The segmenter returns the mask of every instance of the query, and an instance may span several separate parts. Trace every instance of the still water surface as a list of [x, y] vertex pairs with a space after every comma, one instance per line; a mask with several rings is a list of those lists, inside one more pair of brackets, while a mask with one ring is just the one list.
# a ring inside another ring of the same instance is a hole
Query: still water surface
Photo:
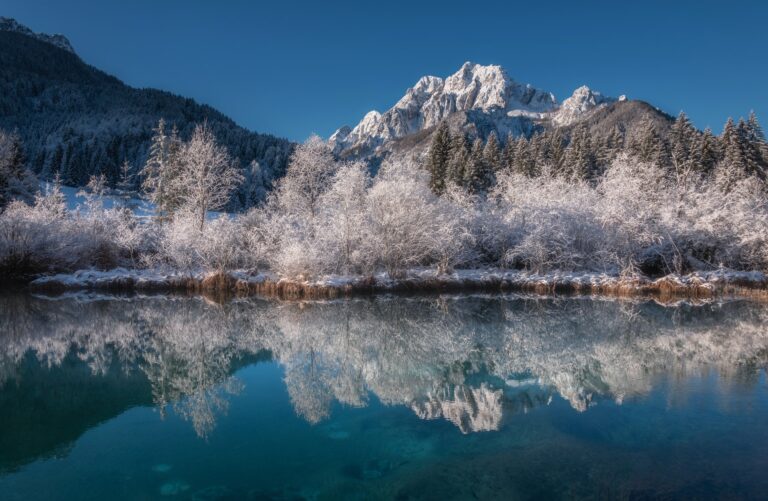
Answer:
[[44, 297], [0, 295], [0, 499], [252, 499], [256, 500], [367, 499], [760, 498], [768, 494], [768, 307], [747, 302], [674, 306], [586, 299], [539, 299], [511, 296], [395, 297], [301, 304], [251, 299], [218, 304], [199, 298]]

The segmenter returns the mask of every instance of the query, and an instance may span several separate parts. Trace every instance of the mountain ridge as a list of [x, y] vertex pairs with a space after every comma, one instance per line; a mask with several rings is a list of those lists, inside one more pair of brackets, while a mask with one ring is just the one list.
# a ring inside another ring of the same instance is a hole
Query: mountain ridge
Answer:
[[[385, 112], [371, 111], [354, 127], [346, 125], [331, 134], [329, 141], [337, 154], [343, 157], [364, 158], [382, 158], [394, 154], [423, 153], [430, 133], [440, 122], [445, 121], [455, 130], [461, 131], [471, 137], [485, 138], [492, 132], [503, 141], [508, 137], [530, 137], [538, 132], [554, 128], [568, 129], [578, 123], [586, 122], [600, 110], [616, 105], [622, 108], [642, 111], [642, 118], [658, 122], [666, 129], [666, 114], [657, 109], [659, 115], [649, 118], [644, 106], [624, 106], [633, 101], [622, 95], [617, 98], [606, 96], [584, 84], [560, 103], [551, 93], [517, 81], [509, 76], [505, 69], [497, 65], [483, 65], [467, 61], [457, 72], [445, 78], [426, 76], [420, 78], [413, 87], [408, 88], [401, 99]], [[623, 113], [624, 122], [618, 125], [623, 129], [636, 129], [641, 118]]]
[[87, 64], [72, 51], [61, 47], [46, 35], [40, 35], [14, 21], [4, 18], [3, 25], [14, 29], [0, 29], [0, 128], [19, 132], [29, 165], [36, 174], [46, 180], [60, 174], [64, 183], [73, 186], [84, 186], [91, 175], [104, 174], [112, 187], [121, 181], [121, 165], [128, 161], [133, 188], [140, 184], [139, 173], [145, 161], [154, 128], [160, 118], [177, 127], [183, 140], [190, 136], [196, 124], [207, 121], [217, 138], [240, 164], [246, 181], [228, 206], [229, 210], [245, 209], [263, 200], [275, 180], [284, 173], [294, 143], [285, 139], [249, 131], [212, 107], [162, 90], [130, 87], [117, 78]]

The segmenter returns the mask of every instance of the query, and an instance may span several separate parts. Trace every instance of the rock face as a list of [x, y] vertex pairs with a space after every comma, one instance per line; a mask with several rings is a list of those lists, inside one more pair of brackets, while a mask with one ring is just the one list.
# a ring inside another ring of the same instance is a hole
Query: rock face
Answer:
[[552, 114], [552, 121], [557, 125], [570, 125], [576, 122], [590, 112], [599, 107], [618, 100], [606, 97], [600, 93], [592, 90], [586, 86], [582, 86], [575, 90], [569, 98], [565, 99], [557, 111]]
[[50, 44], [74, 54], [76, 54], [71, 44], [67, 38], [60, 34], [49, 35], [42, 33], [35, 33], [27, 27], [20, 24], [14, 19], [0, 16], [0, 31], [14, 32], [30, 36], [39, 40]]
[[557, 126], [569, 125], [587, 116], [593, 111], [615, 101], [585, 86], [578, 89], [560, 105], [552, 94], [513, 80], [500, 65], [487, 66], [466, 62], [457, 72], [445, 79], [432, 76], [423, 77], [390, 109], [383, 114], [376, 111], [369, 112], [355, 128], [345, 126], [336, 131], [329, 139], [335, 151], [342, 154], [353, 152], [357, 156], [369, 156], [380, 152], [391, 142], [431, 129], [443, 120], [449, 119], [459, 124], [453, 124], [483, 136], [493, 131], [500, 137], [530, 135], [536, 127], [551, 124]]

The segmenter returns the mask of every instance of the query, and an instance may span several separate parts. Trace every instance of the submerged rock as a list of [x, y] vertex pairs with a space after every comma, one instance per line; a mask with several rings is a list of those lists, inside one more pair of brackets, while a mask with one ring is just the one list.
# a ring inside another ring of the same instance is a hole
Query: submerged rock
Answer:
[[173, 496], [178, 495], [189, 490], [191, 485], [182, 480], [174, 480], [176, 481], [167, 482], [163, 484], [160, 488], [160, 494], [163, 496]]

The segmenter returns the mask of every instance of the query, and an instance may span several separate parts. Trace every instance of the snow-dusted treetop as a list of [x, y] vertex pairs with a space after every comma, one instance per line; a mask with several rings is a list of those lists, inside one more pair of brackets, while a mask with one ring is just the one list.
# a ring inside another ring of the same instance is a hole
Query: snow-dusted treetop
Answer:
[[36, 33], [27, 27], [19, 23], [14, 19], [0, 16], [0, 31], [8, 31], [23, 34], [32, 37], [60, 48], [74, 54], [76, 54], [70, 42], [64, 35], [58, 34], [51, 35], [43, 33]]
[[479, 112], [488, 115], [497, 125], [497, 129], [518, 135], [523, 129], [515, 124], [521, 119], [552, 119], [556, 125], [570, 124], [585, 113], [614, 100], [603, 96], [587, 87], [579, 87], [574, 94], [559, 105], [553, 94], [513, 80], [500, 65], [482, 65], [466, 61], [457, 72], [445, 79], [433, 76], [422, 77], [394, 106], [383, 114], [376, 111], [370, 111], [354, 129], [344, 125], [330, 137], [330, 142], [338, 150], [360, 147], [373, 148], [389, 140], [403, 137], [433, 126], [451, 114], [457, 112]]

